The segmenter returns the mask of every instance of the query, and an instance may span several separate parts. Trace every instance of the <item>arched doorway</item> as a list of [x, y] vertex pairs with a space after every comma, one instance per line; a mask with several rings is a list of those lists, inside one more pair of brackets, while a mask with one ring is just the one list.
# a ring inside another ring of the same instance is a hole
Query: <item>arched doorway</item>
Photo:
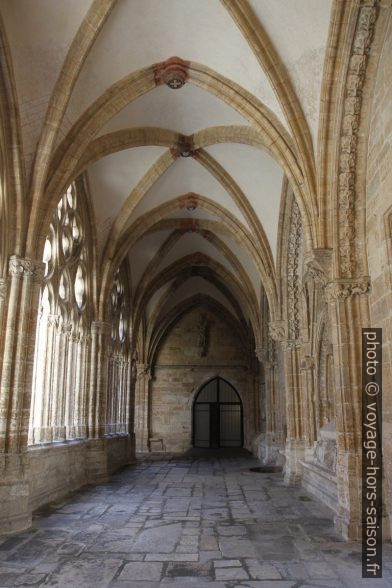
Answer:
[[216, 448], [223, 447], [242, 447], [243, 443], [243, 416], [242, 403], [240, 398], [234, 387], [225, 380], [219, 377], [216, 377], [205, 384], [199, 391], [195, 399], [193, 407], [193, 446], [198, 447]]

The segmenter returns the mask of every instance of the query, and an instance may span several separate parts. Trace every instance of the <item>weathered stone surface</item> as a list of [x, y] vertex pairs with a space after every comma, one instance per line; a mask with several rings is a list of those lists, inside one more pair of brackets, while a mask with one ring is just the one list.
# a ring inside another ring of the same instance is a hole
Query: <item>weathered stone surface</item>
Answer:
[[280, 573], [274, 565], [268, 564], [261, 564], [258, 560], [252, 559], [245, 559], [246, 566], [249, 571], [251, 578], [261, 580], [280, 580], [282, 577]]
[[141, 532], [135, 542], [133, 547], [134, 551], [165, 553], [169, 553], [173, 551], [180, 537], [182, 528], [180, 524], [172, 524], [170, 525], [163, 525], [150, 529]]
[[[177, 461], [175, 457], [145, 458], [112, 478], [112, 483], [90, 488], [35, 518], [35, 531], [0, 539], [0, 586], [39, 585], [67, 588], [156, 588], [160, 586], [232, 588], [236, 586], [252, 588], [290, 588], [300, 585], [315, 585], [319, 588], [361, 586], [360, 544], [342, 542], [336, 534], [327, 508], [298, 498], [307, 496], [301, 487], [288, 488], [283, 485], [282, 476], [255, 479], [248, 469], [258, 463], [245, 450], [238, 451], [236, 456], [223, 450], [216, 453], [183, 457]], [[199, 500], [202, 509], [218, 502], [226, 504], [228, 515], [224, 518], [202, 518], [201, 513], [193, 521], [178, 515], [168, 523], [164, 517], [165, 500], [175, 500], [166, 496], [166, 490], [183, 489], [200, 492]], [[270, 509], [284, 508], [284, 517], [279, 516], [272, 522], [265, 521], [265, 516], [244, 520], [231, 504], [226, 482], [235, 482], [241, 492], [243, 505], [248, 505], [247, 493], [256, 487], [269, 495]], [[392, 584], [392, 545], [384, 545], [385, 562], [383, 587]], [[173, 482], [172, 470], [185, 461], [188, 473]], [[128, 499], [133, 507], [130, 512], [126, 507]], [[152, 504], [159, 512], [149, 512]], [[113, 508], [112, 517], [106, 516]]]
[[118, 580], [128, 581], [128, 582], [144, 580], [152, 581], [156, 580], [160, 580], [162, 572], [163, 564], [151, 562], [131, 562], [133, 563], [126, 564], [121, 573]]
[[244, 580], [249, 578], [247, 572], [241, 567], [228, 567], [224, 568], [215, 568], [215, 576], [217, 580], [225, 581], [234, 580]]
[[224, 537], [219, 540], [219, 547], [224, 557], [247, 557], [252, 556], [256, 557], [256, 552], [254, 547], [250, 541], [246, 539], [240, 538], [236, 538]]
[[116, 572], [122, 564], [121, 560], [113, 559], [101, 559], [83, 560], [79, 559], [68, 561], [61, 565], [59, 571], [52, 574], [43, 585], [55, 588], [68, 588], [71, 586], [82, 586], [85, 588], [105, 588], [113, 578]]

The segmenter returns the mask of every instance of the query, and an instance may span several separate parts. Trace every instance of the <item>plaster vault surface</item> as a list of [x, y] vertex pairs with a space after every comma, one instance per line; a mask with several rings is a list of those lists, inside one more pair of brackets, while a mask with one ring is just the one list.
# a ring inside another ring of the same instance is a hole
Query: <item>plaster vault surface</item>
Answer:
[[62, 503], [54, 504], [35, 516], [31, 531], [0, 540], [0, 586], [46, 586], [68, 588], [115, 588], [156, 588], [166, 586], [209, 588], [298, 588], [302, 587], [337, 588], [360, 586], [392, 586], [391, 545], [384, 545], [384, 578], [375, 582], [361, 579], [361, 543], [343, 542], [333, 530], [330, 511], [300, 488], [284, 486], [281, 474], [252, 473], [249, 469], [260, 464], [246, 450], [193, 450], [182, 456], [150, 454], [111, 478], [110, 483], [84, 489]]

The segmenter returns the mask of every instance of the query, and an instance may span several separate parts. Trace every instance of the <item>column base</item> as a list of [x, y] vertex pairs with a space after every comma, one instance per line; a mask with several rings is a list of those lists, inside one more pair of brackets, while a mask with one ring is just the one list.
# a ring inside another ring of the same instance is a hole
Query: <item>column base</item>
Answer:
[[148, 440], [148, 431], [144, 429], [135, 429], [135, 435], [136, 453], [146, 453], [150, 452], [150, 450]]
[[257, 456], [260, 461], [265, 465], [282, 465], [284, 460], [283, 461], [282, 447], [277, 441], [274, 433], [269, 432], [260, 434], [256, 439], [254, 443], [254, 452]]
[[334, 523], [335, 529], [345, 540], [349, 540], [358, 541], [362, 539], [362, 526], [361, 521], [350, 520], [348, 513], [340, 513], [334, 517]]
[[285, 453], [284, 480], [287, 485], [297, 485], [301, 484], [303, 473], [303, 467], [301, 462], [304, 460], [305, 452], [305, 443], [301, 440], [288, 440], [286, 444]]

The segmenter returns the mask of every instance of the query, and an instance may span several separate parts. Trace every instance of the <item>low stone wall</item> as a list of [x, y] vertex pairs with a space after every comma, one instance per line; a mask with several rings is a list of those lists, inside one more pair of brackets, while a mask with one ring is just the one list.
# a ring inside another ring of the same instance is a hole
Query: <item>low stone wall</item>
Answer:
[[120, 467], [133, 461], [134, 457], [132, 439], [127, 435], [120, 435], [98, 440], [81, 440], [55, 444], [34, 446], [30, 447], [27, 453], [28, 458], [30, 498], [29, 502], [31, 511], [52, 502], [60, 500], [70, 493], [89, 483], [93, 483], [105, 481], [108, 475]]
[[135, 461], [134, 447], [135, 447], [134, 435], [128, 435], [124, 434], [105, 438], [106, 445], [107, 465], [108, 474], [114, 473], [118, 469], [129, 463], [134, 463]]

